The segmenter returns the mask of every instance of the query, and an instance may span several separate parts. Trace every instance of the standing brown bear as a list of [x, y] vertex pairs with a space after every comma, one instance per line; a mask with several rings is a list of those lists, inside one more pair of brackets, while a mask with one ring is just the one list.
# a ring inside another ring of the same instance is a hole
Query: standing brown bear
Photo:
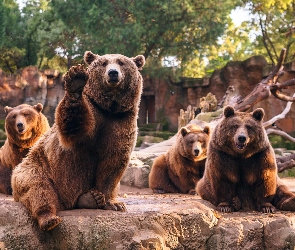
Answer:
[[22, 202], [38, 222], [39, 226], [42, 230], [50, 230], [59, 224], [61, 219], [57, 214], [58, 210], [72, 209], [76, 207], [99, 208], [125, 211], [124, 203], [116, 201], [116, 188], [129, 161], [137, 136], [137, 119], [143, 81], [139, 70], [145, 65], [145, 58], [141, 55], [131, 58], [118, 54], [96, 55], [88, 50], [83, 57], [88, 66], [87, 70], [81, 65], [71, 67], [64, 77], [65, 85], [65, 95], [57, 107], [55, 115], [55, 123], [50, 130], [31, 150], [22, 163], [17, 166], [12, 175], [12, 183], [14, 200]]
[[250, 210], [255, 209], [266, 213], [273, 212], [275, 208], [295, 211], [295, 195], [289, 191], [287, 187], [283, 185], [277, 176], [277, 169], [275, 156], [262, 123], [264, 115], [263, 109], [258, 108], [251, 113], [237, 112], [231, 107], [227, 106], [224, 110], [224, 117], [218, 124], [213, 132], [209, 145], [208, 153], [204, 176], [197, 184], [197, 193], [204, 199], [209, 201], [214, 205], [222, 212], [230, 212], [241, 209]]
[[176, 141], [166, 153], [159, 156], [154, 160], [149, 177], [149, 185], [153, 190], [154, 193], [184, 193], [195, 194], [195, 188], [197, 183], [203, 175], [204, 171], [207, 154], [207, 148], [209, 141], [210, 130], [209, 126], [205, 126], [204, 129], [194, 124], [190, 124], [180, 129], [176, 136]]
[[0, 192], [7, 194], [12, 194], [11, 185], [11, 177], [12, 169], [16, 167], [22, 160], [27, 154], [29, 150], [44, 133], [50, 129], [49, 124], [47, 119], [41, 112], [43, 108], [42, 104], [38, 103], [37, 105], [31, 106], [26, 104], [22, 104], [13, 108], [7, 106], [3, 109], [7, 115], [5, 121], [5, 129], [7, 137], [4, 144], [0, 149]]

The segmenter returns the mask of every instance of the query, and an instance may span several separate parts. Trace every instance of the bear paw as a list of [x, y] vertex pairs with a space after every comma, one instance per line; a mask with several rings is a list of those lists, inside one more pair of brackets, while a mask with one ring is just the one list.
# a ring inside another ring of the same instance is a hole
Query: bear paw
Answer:
[[51, 230], [59, 224], [63, 220], [60, 217], [50, 213], [46, 213], [48, 214], [43, 214], [43, 215], [38, 217], [38, 223], [41, 230], [47, 231]]
[[122, 202], [112, 201], [108, 201], [104, 207], [105, 210], [109, 210], [120, 211], [124, 212], [127, 211], [125, 204]]
[[100, 192], [93, 190], [83, 194], [78, 198], [77, 203], [77, 207], [80, 208], [95, 209], [102, 208], [106, 205], [105, 198], [104, 194]]
[[167, 193], [162, 189], [152, 189], [153, 193], [158, 194], [162, 194]]
[[295, 211], [295, 197], [293, 196], [289, 198], [285, 200], [284, 200], [278, 208], [281, 210], [288, 211]]
[[80, 64], [76, 66], [72, 66], [67, 72], [64, 77], [65, 84], [65, 88], [74, 98], [78, 99], [82, 94], [83, 89], [87, 82], [88, 78], [88, 74], [86, 71], [86, 70], [83, 65]]
[[258, 210], [264, 213], [274, 213], [275, 211], [275, 207], [270, 203], [266, 203], [268, 202], [264, 203], [259, 207], [258, 206]]
[[192, 190], [189, 190], [188, 194], [191, 195], [196, 195], [196, 190], [194, 189], [190, 189]]
[[217, 207], [217, 210], [221, 212], [226, 213], [234, 212], [234, 209], [228, 204], [230, 203], [224, 202], [220, 203]]

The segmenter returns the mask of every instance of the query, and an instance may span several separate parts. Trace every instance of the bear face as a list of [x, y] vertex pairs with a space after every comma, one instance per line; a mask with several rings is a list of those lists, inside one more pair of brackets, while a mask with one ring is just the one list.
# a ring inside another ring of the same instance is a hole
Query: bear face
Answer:
[[178, 143], [179, 147], [179, 152], [182, 156], [195, 162], [200, 161], [206, 158], [207, 156], [207, 147], [209, 142], [210, 130], [209, 126], [205, 126], [203, 130], [198, 126], [196, 125], [189, 125], [181, 128], [180, 132], [181, 136]]
[[[91, 97], [98, 105], [104, 109], [115, 113], [124, 112], [133, 108], [135, 103], [137, 106], [137, 100], [140, 96], [142, 89], [141, 83], [142, 79], [140, 74], [137, 72], [145, 65], [145, 58], [141, 55], [131, 58], [118, 54], [109, 54], [101, 56], [93, 54], [91, 51], [86, 51], [84, 57], [84, 61], [89, 65], [87, 71], [89, 75], [88, 83], [85, 87], [85, 91], [84, 93]], [[135, 102], [127, 99], [136, 99]], [[120, 100], [120, 105], [118, 101], [118, 100]]]
[[[17, 145], [19, 141], [30, 139], [37, 131], [39, 129], [43, 131], [43, 126], [42, 128], [38, 127], [38, 122], [40, 122], [40, 114], [43, 108], [42, 104], [38, 103], [37, 105], [31, 106], [26, 104], [22, 104], [14, 108], [6, 106], [4, 110], [7, 115], [5, 122], [5, 129], [7, 133], [9, 138], [15, 142]], [[49, 129], [49, 125], [47, 123], [46, 130]], [[37, 133], [39, 138], [40, 134]]]
[[264, 129], [262, 122], [264, 115], [263, 109], [257, 108], [253, 113], [235, 112], [231, 106], [227, 106], [224, 110], [224, 118], [217, 126], [213, 135], [214, 141], [214, 147], [216, 147], [220, 150], [225, 152], [233, 156], [249, 157], [250, 156], [269, 147], [269, 143], [268, 138]]

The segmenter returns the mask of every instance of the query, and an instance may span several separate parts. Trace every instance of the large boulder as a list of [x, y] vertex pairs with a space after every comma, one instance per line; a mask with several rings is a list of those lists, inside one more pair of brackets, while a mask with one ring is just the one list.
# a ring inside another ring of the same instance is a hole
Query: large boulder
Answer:
[[277, 212], [273, 214], [265, 214], [257, 212], [239, 212], [227, 214], [217, 213], [212, 205], [196, 196], [175, 194], [169, 195], [153, 195], [149, 189], [131, 189], [125, 186], [121, 186], [120, 199], [126, 203], [128, 212], [120, 212], [101, 210], [90, 210], [82, 209], [63, 211], [59, 213], [63, 220], [60, 225], [48, 232], [41, 231], [21, 204], [13, 201], [11, 196], [0, 195], [0, 249], [37, 249], [41, 250], [54, 249], [112, 249], [132, 249], [136, 250], [151, 249], [272, 249], [293, 249], [295, 245], [295, 214], [286, 212]]

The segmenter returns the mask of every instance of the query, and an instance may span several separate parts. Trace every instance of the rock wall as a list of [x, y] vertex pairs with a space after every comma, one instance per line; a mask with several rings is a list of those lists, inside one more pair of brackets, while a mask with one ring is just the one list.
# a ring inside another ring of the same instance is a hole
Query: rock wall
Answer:
[[54, 112], [57, 105], [63, 96], [64, 94], [64, 90], [62, 78], [62, 74], [55, 70], [49, 70], [39, 71], [36, 66], [29, 66], [14, 75], [5, 73], [0, 68], [0, 119], [5, 119], [4, 107], [9, 106], [13, 107], [23, 103], [26, 103], [32, 105], [39, 103], [42, 103], [44, 107], [43, 113], [45, 114], [51, 125], [54, 120]]
[[[226, 66], [213, 72], [212, 76], [199, 79], [193, 78], [182, 78], [180, 82], [172, 82], [165, 80], [152, 78], [148, 76], [144, 76], [144, 89], [140, 109], [138, 122], [140, 126], [147, 123], [161, 123], [165, 128], [176, 133], [178, 126], [178, 117], [181, 109], [186, 110], [189, 105], [198, 107], [200, 102], [200, 98], [207, 95], [210, 92], [216, 96], [218, 102], [220, 102], [229, 86], [234, 86], [237, 95], [244, 97], [265, 77], [269, 74], [272, 68], [267, 63], [265, 59], [261, 56], [255, 56], [243, 61], [229, 62]], [[62, 78], [62, 74], [55, 70], [48, 70], [40, 71], [34, 66], [30, 66], [20, 71], [17, 75], [6, 74], [0, 70], [0, 120], [5, 117], [3, 108], [6, 106], [15, 106], [22, 103], [35, 104], [39, 102], [44, 105], [44, 113], [48, 118], [51, 125], [54, 120], [54, 110], [64, 94], [64, 90]], [[261, 107], [265, 109], [266, 113], [266, 120], [282, 112], [285, 107], [286, 103], [271, 96], [269, 99], [261, 102], [254, 107]], [[291, 110], [285, 119], [278, 121], [277, 125], [287, 132], [291, 132], [295, 130], [295, 107], [294, 104]], [[286, 73], [278, 79], [284, 81], [295, 77], [295, 63], [285, 64]], [[295, 92], [295, 85], [283, 91], [291, 95]]]

